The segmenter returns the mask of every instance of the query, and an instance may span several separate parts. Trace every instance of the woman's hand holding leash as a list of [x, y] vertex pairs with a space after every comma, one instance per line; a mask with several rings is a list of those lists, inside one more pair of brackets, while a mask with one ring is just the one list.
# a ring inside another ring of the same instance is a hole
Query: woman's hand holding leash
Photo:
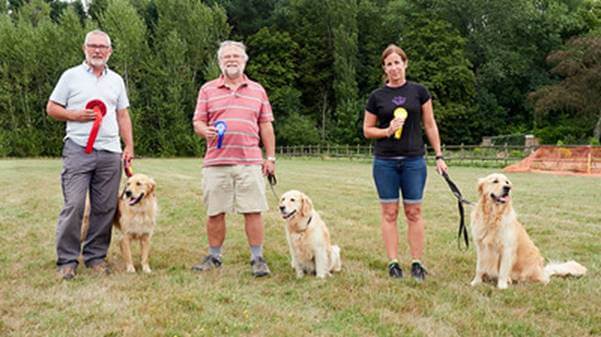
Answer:
[[436, 172], [437, 170], [438, 174], [443, 175], [443, 173], [448, 173], [448, 168], [444, 160], [444, 157], [441, 155], [437, 155], [436, 158]]

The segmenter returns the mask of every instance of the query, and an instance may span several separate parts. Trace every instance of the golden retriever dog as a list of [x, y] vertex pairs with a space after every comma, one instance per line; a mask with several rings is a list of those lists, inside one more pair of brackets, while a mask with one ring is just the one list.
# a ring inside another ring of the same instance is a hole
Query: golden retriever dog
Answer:
[[496, 280], [498, 289], [506, 289], [510, 283], [527, 281], [548, 283], [552, 275], [568, 276], [583, 276], [588, 269], [574, 261], [563, 263], [552, 262], [544, 266], [544, 259], [519, 221], [513, 208], [510, 193], [513, 185], [504, 174], [492, 174], [484, 178], [479, 179], [478, 184], [479, 199], [471, 214], [471, 221], [472, 233], [476, 248], [477, 260], [476, 275], [471, 283], [472, 287], [482, 282], [484, 278]]
[[285, 230], [291, 257], [291, 265], [295, 269], [297, 277], [301, 278], [306, 274], [314, 274], [319, 278], [324, 278], [331, 275], [331, 272], [337, 272], [341, 270], [340, 248], [336, 245], [331, 245], [329, 232], [327, 227], [319, 215], [313, 208], [312, 201], [303, 193], [295, 190], [291, 190], [283, 194], [279, 203], [279, 208], [281, 215], [286, 221]]
[[[152, 272], [149, 264], [150, 242], [156, 223], [156, 218], [158, 209], [155, 191], [156, 187], [155, 180], [143, 174], [135, 174], [129, 177], [119, 198], [113, 226], [120, 229], [122, 236], [120, 243], [121, 252], [125, 262], [127, 272], [133, 273], [136, 271], [133, 263], [131, 249], [131, 242], [139, 239], [141, 247], [141, 262], [142, 270], [147, 273]], [[89, 200], [86, 200], [86, 205], [82, 227], [82, 238], [85, 238], [89, 225]]]

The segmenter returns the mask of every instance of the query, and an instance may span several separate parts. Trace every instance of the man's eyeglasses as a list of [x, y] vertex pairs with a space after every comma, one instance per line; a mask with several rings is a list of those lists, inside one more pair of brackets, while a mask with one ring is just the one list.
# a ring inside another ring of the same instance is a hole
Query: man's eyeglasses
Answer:
[[86, 44], [86, 47], [90, 49], [98, 49], [102, 51], [106, 51], [109, 47], [108, 45], [88, 44]]

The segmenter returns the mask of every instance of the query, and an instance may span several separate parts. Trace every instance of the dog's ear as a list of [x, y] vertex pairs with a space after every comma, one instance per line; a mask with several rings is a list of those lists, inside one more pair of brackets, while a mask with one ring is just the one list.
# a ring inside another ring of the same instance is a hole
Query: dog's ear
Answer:
[[311, 199], [306, 195], [302, 194], [301, 201], [301, 216], [305, 217], [305, 216], [309, 215], [313, 207]]
[[484, 178], [479, 178], [478, 181], [478, 192], [481, 196], [483, 193], [484, 185], [486, 181], [486, 179]]
[[148, 194], [150, 195], [154, 194], [154, 192], [156, 187], [156, 183], [154, 179], [153, 178], [149, 178], [148, 185], [149, 183], [149, 190]]

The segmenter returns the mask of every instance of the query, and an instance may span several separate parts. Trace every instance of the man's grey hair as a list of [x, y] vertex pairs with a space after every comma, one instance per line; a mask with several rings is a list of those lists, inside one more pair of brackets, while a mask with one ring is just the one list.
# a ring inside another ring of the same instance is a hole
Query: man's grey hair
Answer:
[[236, 47], [242, 50], [243, 56], [245, 62], [248, 61], [248, 56], [246, 52], [246, 46], [241, 42], [229, 40], [227, 40], [220, 43], [220, 46], [217, 53], [218, 59], [221, 59], [222, 54], [224, 49], [231, 46]]
[[105, 32], [98, 29], [97, 29], [87, 33], [85, 39], [84, 44], [87, 44], [89, 40], [89, 38], [93, 35], [101, 35], [105, 37], [106, 37], [109, 47], [111, 47], [111, 40], [108, 34]]

